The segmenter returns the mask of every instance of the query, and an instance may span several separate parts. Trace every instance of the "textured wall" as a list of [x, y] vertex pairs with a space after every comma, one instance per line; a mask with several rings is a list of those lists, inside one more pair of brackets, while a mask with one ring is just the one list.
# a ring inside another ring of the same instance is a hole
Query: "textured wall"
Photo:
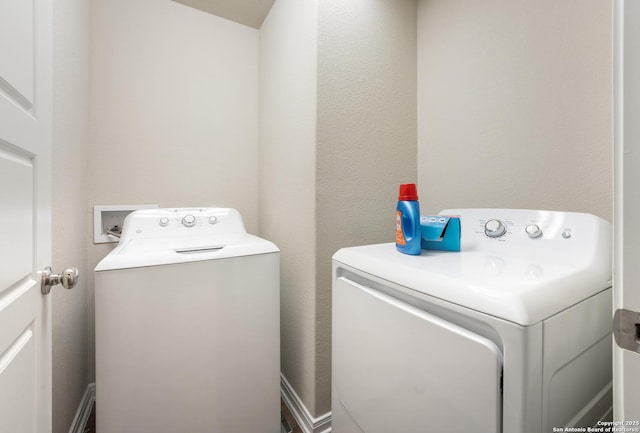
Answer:
[[330, 411], [331, 349], [331, 257], [339, 247], [392, 240], [394, 211], [399, 183], [416, 180], [416, 53], [415, 0], [393, 1], [379, 0], [304, 2], [292, 0], [277, 0], [261, 29], [261, 111], [261, 150], [260, 234], [278, 244], [282, 251], [282, 371], [311, 414], [317, 418]]
[[435, 212], [452, 207], [510, 207], [589, 212], [611, 220], [612, 199], [611, 76], [611, 2], [592, 0], [517, 2], [502, 0], [418, 0], [418, 148], [419, 190], [423, 212]]
[[[258, 31], [171, 1], [139, 0], [92, 0], [90, 137], [90, 207], [96, 204], [157, 204], [161, 207], [214, 205], [234, 207], [241, 212], [248, 230], [254, 233], [258, 231]], [[90, 269], [111, 250], [113, 244], [89, 246]], [[93, 335], [93, 289], [89, 293], [90, 336]], [[90, 356], [93, 356], [93, 341], [90, 342]]]
[[53, 3], [53, 184], [53, 270], [59, 272], [70, 266], [76, 266], [80, 272], [79, 282], [73, 290], [68, 291], [59, 286], [52, 290], [53, 302], [53, 359], [53, 433], [64, 433], [68, 432], [88, 383], [88, 344], [87, 289], [92, 277], [91, 269], [87, 267], [87, 239], [88, 155], [89, 58], [89, 2], [82, 0], [60, 0]]
[[331, 257], [341, 247], [394, 241], [395, 210], [399, 183], [416, 182], [416, 2], [412, 0], [349, 0], [319, 1], [318, 66], [317, 189], [316, 314], [316, 370], [316, 414], [330, 411], [331, 363]]
[[281, 250], [281, 370], [283, 374], [310, 410], [315, 406], [316, 366], [316, 300], [315, 277], [316, 235], [316, 165], [317, 1], [277, 0], [260, 29], [260, 235], [276, 243]]

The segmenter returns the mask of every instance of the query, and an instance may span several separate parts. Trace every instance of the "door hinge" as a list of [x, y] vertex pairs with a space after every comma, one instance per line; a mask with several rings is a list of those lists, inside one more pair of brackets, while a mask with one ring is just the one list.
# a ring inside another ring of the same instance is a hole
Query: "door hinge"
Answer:
[[615, 341], [618, 346], [624, 349], [635, 352], [640, 353], [640, 313], [624, 309], [619, 309], [615, 311], [613, 327]]

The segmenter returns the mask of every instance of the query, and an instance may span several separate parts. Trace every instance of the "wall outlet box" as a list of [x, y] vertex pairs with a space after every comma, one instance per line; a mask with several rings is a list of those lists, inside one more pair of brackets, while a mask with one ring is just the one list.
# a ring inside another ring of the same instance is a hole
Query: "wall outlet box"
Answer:
[[119, 237], [113, 234], [109, 234], [109, 232], [118, 234], [122, 229], [124, 221], [127, 215], [136, 210], [158, 208], [157, 204], [149, 204], [145, 205], [98, 205], [94, 206], [94, 244], [107, 243], [115, 243], [119, 242]]

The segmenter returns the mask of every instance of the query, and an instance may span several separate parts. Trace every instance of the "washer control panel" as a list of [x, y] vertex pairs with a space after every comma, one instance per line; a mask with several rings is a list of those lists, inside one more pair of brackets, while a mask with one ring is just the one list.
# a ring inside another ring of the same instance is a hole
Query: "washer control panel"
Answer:
[[163, 209], [153, 209], [137, 211], [130, 214], [125, 221], [123, 230], [122, 239], [165, 237], [179, 236], [183, 238], [190, 237], [200, 237], [214, 234], [233, 233], [246, 233], [241, 216], [235, 209], [225, 208], [167, 208]]
[[169, 213], [161, 216], [157, 216], [157, 222], [160, 227], [184, 227], [189, 228], [197, 226], [195, 225], [217, 224], [219, 220], [218, 216], [210, 214], [212, 208], [202, 208], [192, 209], [188, 208], [184, 209], [177, 208], [172, 210], [173, 214]]

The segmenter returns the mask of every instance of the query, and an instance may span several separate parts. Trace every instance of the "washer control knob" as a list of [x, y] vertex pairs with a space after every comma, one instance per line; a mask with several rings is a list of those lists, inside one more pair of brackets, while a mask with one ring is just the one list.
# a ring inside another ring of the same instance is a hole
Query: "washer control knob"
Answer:
[[540, 227], [535, 224], [531, 224], [526, 226], [525, 231], [530, 238], [537, 238], [541, 236], [542, 235], [542, 231]]
[[194, 215], [188, 214], [189, 215], [185, 215], [182, 219], [182, 224], [186, 227], [192, 227], [194, 226], [196, 222], [196, 218]]
[[160, 217], [159, 224], [160, 226], [164, 227], [168, 226], [169, 222], [169, 219], [166, 217], [162, 217], [161, 219]]
[[209, 222], [209, 224], [215, 224], [219, 221], [218, 220], [216, 216], [210, 216], [208, 220]]
[[501, 221], [496, 219], [492, 219], [485, 222], [484, 228], [485, 234], [489, 237], [493, 238], [497, 238], [503, 236], [506, 232], [506, 228], [505, 224]]

